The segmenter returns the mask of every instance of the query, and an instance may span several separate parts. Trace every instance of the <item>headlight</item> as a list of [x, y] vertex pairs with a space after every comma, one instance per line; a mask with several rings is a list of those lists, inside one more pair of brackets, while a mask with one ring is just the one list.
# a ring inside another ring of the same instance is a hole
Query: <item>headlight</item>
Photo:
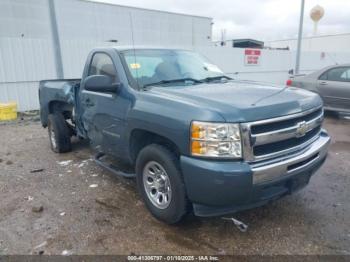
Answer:
[[242, 158], [242, 149], [241, 142], [240, 129], [239, 124], [217, 123], [213, 123], [193, 121], [191, 125], [191, 154], [195, 156], [211, 157], [226, 158]]

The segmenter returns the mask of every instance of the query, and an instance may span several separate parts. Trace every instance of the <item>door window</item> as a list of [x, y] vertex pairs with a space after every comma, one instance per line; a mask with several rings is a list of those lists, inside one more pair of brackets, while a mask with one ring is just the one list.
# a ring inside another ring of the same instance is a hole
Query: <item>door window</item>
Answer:
[[341, 77], [342, 81], [346, 82], [350, 82], [350, 68], [346, 68], [348, 69], [346, 70], [342, 73], [340, 77]]
[[95, 53], [93, 57], [90, 66], [88, 74], [88, 76], [95, 75], [104, 75], [108, 76], [112, 78], [114, 83], [118, 81], [117, 73], [114, 65], [110, 56], [104, 53]]
[[336, 81], [341, 82], [350, 82], [350, 68], [348, 67], [337, 67], [339, 68], [334, 68], [329, 70], [320, 76], [320, 80]]

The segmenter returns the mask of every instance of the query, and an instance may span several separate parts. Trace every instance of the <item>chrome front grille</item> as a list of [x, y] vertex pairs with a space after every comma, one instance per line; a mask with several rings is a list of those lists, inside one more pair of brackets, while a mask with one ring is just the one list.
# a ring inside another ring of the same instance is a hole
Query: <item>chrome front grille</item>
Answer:
[[245, 160], [249, 162], [254, 162], [273, 158], [294, 153], [305, 148], [313, 142], [319, 137], [323, 120], [323, 109], [321, 107], [295, 114], [271, 119], [245, 123], [241, 124], [243, 143], [243, 152]]

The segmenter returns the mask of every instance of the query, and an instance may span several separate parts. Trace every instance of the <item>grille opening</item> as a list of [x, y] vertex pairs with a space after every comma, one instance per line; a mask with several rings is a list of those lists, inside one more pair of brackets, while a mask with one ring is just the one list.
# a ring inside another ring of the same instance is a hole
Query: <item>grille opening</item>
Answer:
[[291, 171], [300, 167], [310, 162], [315, 159], [319, 156], [319, 153], [316, 154], [308, 158], [307, 159], [297, 163], [291, 165], [287, 167], [287, 171]]
[[256, 125], [251, 127], [251, 133], [254, 134], [258, 134], [277, 130], [294, 126], [298, 123], [302, 121], [309, 121], [316, 118], [322, 114], [322, 108], [319, 109], [306, 115], [290, 119], [280, 121], [271, 123], [268, 123], [260, 125]]
[[285, 140], [271, 143], [257, 146], [255, 146], [253, 150], [255, 156], [260, 156], [277, 152], [292, 148], [302, 144], [306, 142], [314, 137], [320, 132], [321, 128], [321, 126], [319, 126], [308, 132], [305, 136], [297, 138], [297, 137], [292, 138]]

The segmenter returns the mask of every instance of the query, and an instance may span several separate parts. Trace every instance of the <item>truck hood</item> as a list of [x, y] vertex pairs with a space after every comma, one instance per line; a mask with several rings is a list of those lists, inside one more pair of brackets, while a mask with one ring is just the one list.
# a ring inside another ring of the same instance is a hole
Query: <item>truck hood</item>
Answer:
[[148, 91], [164, 98], [178, 101], [187, 104], [189, 103], [196, 107], [202, 107], [215, 111], [223, 117], [227, 122], [243, 122], [260, 120], [297, 113], [322, 105], [322, 100], [317, 94], [297, 88], [267, 85], [255, 82], [239, 81], [231, 81], [224, 83], [215, 83], [201, 84], [189, 86], [178, 86], [154, 87]]

